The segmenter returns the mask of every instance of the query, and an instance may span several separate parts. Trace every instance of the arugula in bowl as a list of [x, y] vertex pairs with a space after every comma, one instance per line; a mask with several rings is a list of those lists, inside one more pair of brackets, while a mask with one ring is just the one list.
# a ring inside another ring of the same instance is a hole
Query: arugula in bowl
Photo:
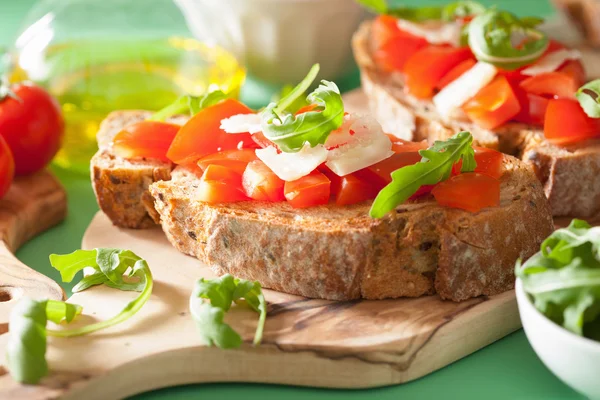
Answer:
[[600, 227], [591, 227], [587, 222], [575, 219], [567, 228], [557, 230], [542, 243], [541, 250], [523, 264], [517, 262], [515, 273], [522, 281], [525, 292], [529, 294], [535, 307], [548, 318], [573, 333], [600, 341]]

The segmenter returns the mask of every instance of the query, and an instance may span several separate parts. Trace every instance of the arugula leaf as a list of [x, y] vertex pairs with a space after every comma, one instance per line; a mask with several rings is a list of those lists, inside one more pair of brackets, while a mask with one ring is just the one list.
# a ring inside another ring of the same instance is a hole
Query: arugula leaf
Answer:
[[9, 336], [6, 348], [6, 358], [8, 370], [17, 382], [28, 384], [35, 384], [48, 373], [48, 367], [45, 357], [47, 345], [47, 336], [46, 325], [48, 320], [57, 323], [64, 321], [69, 323], [80, 313], [83, 307], [76, 305], [54, 300], [36, 301], [24, 296], [15, 306], [11, 312], [9, 323]]
[[375, 13], [380, 14], [386, 14], [388, 10], [387, 0], [358, 0], [356, 1], [364, 7]]
[[473, 18], [469, 25], [468, 32], [468, 42], [471, 49], [478, 60], [489, 63], [507, 70], [513, 70], [533, 62], [542, 56], [548, 47], [549, 40], [546, 34], [535, 28], [544, 20], [532, 17], [519, 18], [510, 12], [491, 9]]
[[261, 114], [263, 135], [268, 139], [277, 144], [283, 152], [296, 152], [301, 150], [307, 141], [312, 147], [323, 144], [331, 132], [341, 126], [343, 122], [344, 110], [343, 101], [338, 88], [335, 83], [323, 80], [318, 88], [308, 95], [307, 100], [309, 104], [313, 104], [318, 108], [314, 111], [310, 111], [299, 115], [287, 114], [280, 118], [277, 112], [279, 106], [276, 102], [269, 104]]
[[141, 291], [140, 295], [128, 303], [119, 314], [108, 320], [73, 329], [54, 330], [46, 329], [47, 320], [57, 323], [71, 321], [83, 311], [80, 306], [60, 301], [49, 300], [37, 301], [26, 299], [16, 305], [11, 314], [9, 340], [7, 348], [7, 356], [9, 371], [15, 380], [22, 383], [35, 384], [49, 372], [45, 358], [46, 336], [67, 337], [83, 335], [118, 324], [130, 318], [140, 310], [150, 297], [153, 286], [152, 274], [146, 262], [131, 251], [114, 249], [96, 249], [92, 250], [78, 250], [70, 254], [62, 255], [52, 254], [49, 259], [53, 267], [59, 271], [64, 282], [71, 282], [77, 273], [87, 267], [93, 268], [95, 272], [83, 278], [75, 287], [79, 292], [95, 285], [104, 284], [115, 289]]
[[479, 15], [485, 12], [487, 8], [477, 1], [465, 0], [463, 1], [457, 1], [449, 4], [442, 8], [442, 12], [441, 19], [445, 21], [453, 21], [459, 18], [464, 18], [470, 16], [474, 16]]
[[591, 81], [581, 87], [576, 93], [576, 97], [580, 104], [583, 109], [588, 116], [592, 118], [600, 118], [600, 78], [595, 80]]
[[266, 302], [259, 283], [235, 278], [228, 273], [219, 278], [208, 280], [202, 278], [198, 280], [190, 298], [190, 311], [197, 325], [202, 339], [208, 346], [215, 345], [221, 348], [237, 348], [242, 344], [242, 338], [229, 325], [224, 322], [224, 315], [230, 308], [233, 302], [239, 303], [243, 298], [246, 304], [260, 315], [253, 343], [258, 346], [262, 338], [267, 310]]
[[473, 138], [469, 132], [460, 132], [446, 141], [437, 141], [428, 149], [418, 151], [422, 158], [421, 162], [398, 169], [391, 174], [393, 181], [380, 191], [372, 205], [369, 215], [374, 218], [381, 218], [411, 197], [423, 185], [433, 185], [450, 178], [453, 165], [462, 159], [462, 172], [471, 172], [477, 167], [472, 146]]
[[[302, 103], [302, 96], [310, 86], [316, 78], [320, 69], [320, 64], [314, 64], [309, 71], [307, 75], [298, 85], [293, 88], [284, 96], [280, 100], [274, 110], [276, 114], [280, 114], [286, 111], [293, 113], [295, 112], [292, 109], [292, 105]], [[308, 104], [306, 100], [304, 100], [304, 105]]]
[[524, 264], [517, 262], [514, 274], [522, 280], [525, 291], [532, 297], [534, 306], [551, 320], [574, 333], [591, 337], [600, 337], [600, 228], [596, 227], [592, 228], [587, 222], [574, 219], [567, 228], [557, 230], [542, 243], [540, 251], [533, 256]]
[[217, 103], [229, 97], [230, 96], [219, 90], [215, 90], [200, 96], [184, 95], [175, 100], [174, 102], [153, 114], [148, 120], [157, 121], [164, 121], [170, 117], [188, 112], [193, 116], [201, 110]]

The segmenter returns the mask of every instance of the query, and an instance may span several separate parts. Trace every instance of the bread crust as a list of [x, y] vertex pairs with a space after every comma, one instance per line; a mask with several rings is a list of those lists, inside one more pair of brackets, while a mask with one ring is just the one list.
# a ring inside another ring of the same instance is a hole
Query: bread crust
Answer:
[[[405, 92], [402, 74], [385, 72], [378, 69], [371, 55], [370, 41], [371, 21], [363, 23], [353, 38], [353, 51], [361, 72], [362, 86], [368, 98], [371, 111], [388, 132], [402, 135], [406, 140], [443, 140], [461, 130], [466, 130], [472, 132], [476, 144], [497, 149], [507, 154], [516, 156], [532, 166], [543, 185], [554, 216], [589, 218], [600, 218], [600, 183], [597, 178], [600, 171], [600, 139], [567, 147], [560, 147], [545, 141], [542, 129], [518, 123], [509, 123], [493, 131], [483, 129], [460, 117], [445, 121], [436, 111], [432, 102], [415, 99]], [[397, 116], [407, 112], [415, 115], [415, 127], [412, 137], [397, 125]]]
[[[154, 159], [144, 158], [129, 160], [114, 156], [112, 149], [112, 141], [115, 135], [127, 125], [146, 119], [150, 116], [152, 112], [137, 110], [124, 110], [110, 113], [101, 124], [97, 137], [99, 149], [90, 162], [92, 186], [100, 208], [111, 220], [116, 226], [135, 229], [143, 229], [152, 227], [156, 225], [143, 203], [143, 199], [148, 196], [148, 188], [151, 183], [162, 180], [169, 180], [171, 172], [174, 167], [172, 163]], [[182, 125], [188, 118], [183, 116], [177, 116], [168, 121]]]
[[512, 288], [514, 281], [513, 271], [515, 259], [528, 257], [537, 251], [542, 240], [554, 230], [548, 204], [540, 184], [530, 169], [516, 159], [507, 157], [507, 171], [501, 180], [502, 196], [500, 207], [489, 208], [474, 214], [461, 210], [442, 207], [430, 199], [400, 206], [381, 220], [368, 217], [369, 203], [342, 207], [330, 205], [300, 210], [291, 208], [287, 203], [265, 203], [257, 201], [212, 205], [194, 200], [199, 177], [191, 171], [179, 166], [173, 173], [171, 181], [156, 182], [149, 187], [154, 203], [151, 207], [156, 210], [167, 237], [176, 248], [205, 262], [219, 275], [230, 273], [240, 278], [258, 280], [264, 287], [307, 297], [339, 300], [411, 297], [437, 293], [444, 299], [459, 301], [481, 295], [493, 295]]

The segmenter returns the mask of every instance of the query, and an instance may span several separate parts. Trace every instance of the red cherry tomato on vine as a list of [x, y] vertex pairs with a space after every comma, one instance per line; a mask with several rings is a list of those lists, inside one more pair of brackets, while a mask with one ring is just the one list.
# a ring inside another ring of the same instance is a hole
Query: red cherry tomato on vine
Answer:
[[7, 193], [12, 182], [14, 177], [14, 173], [15, 167], [14, 161], [12, 153], [5, 140], [0, 135], [0, 199]]
[[[16, 174], [21, 175], [33, 173], [42, 169], [50, 162], [61, 146], [64, 130], [64, 121], [59, 104], [50, 94], [40, 87], [27, 83], [13, 84], [8, 89], [5, 85], [0, 87], [0, 135], [5, 139], [13, 154]], [[12, 95], [6, 94], [11, 91]]]

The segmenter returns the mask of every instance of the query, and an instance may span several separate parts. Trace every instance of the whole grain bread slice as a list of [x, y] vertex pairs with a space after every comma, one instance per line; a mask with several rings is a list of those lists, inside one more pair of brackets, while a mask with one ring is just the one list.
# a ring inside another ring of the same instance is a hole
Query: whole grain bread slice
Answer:
[[230, 273], [237, 277], [259, 281], [264, 287], [308, 297], [338, 300], [412, 297], [437, 293], [443, 298], [458, 301], [481, 295], [492, 295], [511, 289], [514, 283], [513, 274], [515, 259], [528, 257], [537, 251], [542, 240], [554, 230], [548, 204], [541, 186], [531, 169], [517, 159], [505, 157], [506, 172], [501, 180], [501, 205], [473, 214], [465, 211], [440, 206], [431, 198], [400, 206], [383, 219], [373, 219], [368, 216], [369, 203], [342, 207], [331, 205], [302, 209], [293, 209], [286, 203], [269, 203], [254, 201], [213, 205], [195, 200], [200, 177], [193, 171], [180, 166], [173, 170], [171, 181], [160, 181], [150, 185], [150, 193], [154, 200], [148, 207], [156, 211], [167, 237], [176, 248], [205, 262], [219, 275]]
[[[519, 158], [531, 165], [542, 183], [554, 216], [589, 218], [600, 218], [600, 139], [567, 147], [560, 147], [545, 141], [543, 131], [536, 127], [518, 123], [508, 123], [498, 129], [492, 130], [483, 129], [467, 120], [465, 116], [458, 113], [450, 119], [444, 119], [437, 112], [432, 102], [416, 99], [404, 91], [404, 81], [401, 74], [385, 72], [378, 68], [372, 57], [370, 40], [371, 22], [365, 22], [354, 36], [352, 45], [356, 60], [360, 68], [363, 89], [368, 98], [371, 111], [387, 132], [396, 134], [407, 140], [444, 140], [461, 130], [472, 132], [476, 144], [496, 149]], [[414, 115], [414, 124], [409, 118]]]
[[[156, 159], [143, 158], [130, 160], [116, 156], [112, 150], [112, 143], [114, 136], [126, 126], [150, 117], [151, 112], [138, 110], [125, 110], [110, 113], [101, 124], [97, 136], [99, 150], [91, 160], [91, 181], [100, 208], [111, 220], [115, 225], [128, 228], [141, 229], [155, 226], [155, 222], [143, 204], [142, 199], [148, 195], [148, 186], [155, 181], [169, 180], [174, 164]], [[184, 116], [177, 116], [168, 120], [177, 124], [183, 124], [188, 118]]]

